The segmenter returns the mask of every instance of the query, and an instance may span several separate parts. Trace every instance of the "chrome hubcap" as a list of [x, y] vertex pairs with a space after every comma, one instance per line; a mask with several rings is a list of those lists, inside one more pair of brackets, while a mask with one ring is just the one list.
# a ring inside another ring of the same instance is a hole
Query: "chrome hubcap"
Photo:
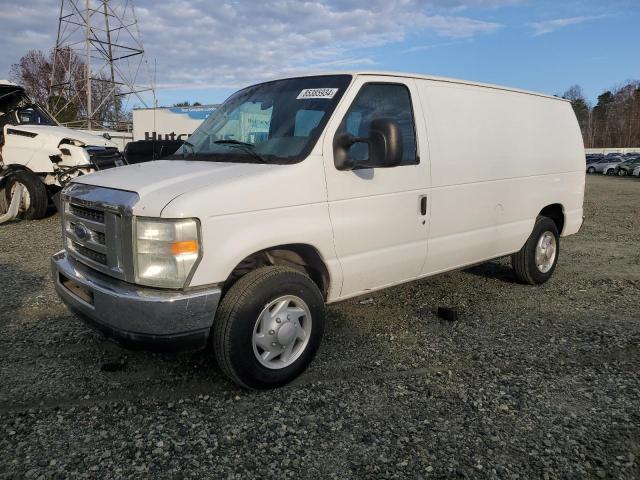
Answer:
[[536, 266], [541, 273], [547, 273], [552, 267], [556, 258], [557, 246], [556, 239], [552, 232], [546, 231], [541, 236], [536, 247], [535, 256]]
[[264, 366], [271, 369], [279, 369], [287, 367], [296, 361], [304, 351], [309, 341], [312, 325], [311, 313], [306, 303], [298, 297], [291, 295], [287, 295], [276, 299], [265, 306], [255, 323], [252, 340], [254, 354], [259, 362]]

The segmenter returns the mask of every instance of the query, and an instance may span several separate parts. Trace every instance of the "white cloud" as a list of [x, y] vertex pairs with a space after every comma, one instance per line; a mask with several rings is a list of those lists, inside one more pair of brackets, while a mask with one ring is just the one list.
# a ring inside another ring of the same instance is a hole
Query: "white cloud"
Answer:
[[412, 53], [417, 52], [426, 51], [452, 46], [463, 44], [466, 44], [472, 41], [472, 39], [468, 39], [462, 40], [457, 41], [436, 43], [423, 45], [417, 45], [403, 50], [403, 53]]
[[164, 86], [184, 86], [213, 85], [225, 87], [234, 87], [244, 83], [304, 71], [375, 64], [370, 48], [403, 41], [413, 35], [427, 34], [447, 38], [468, 38], [496, 31], [501, 25], [456, 15], [430, 14], [424, 3], [417, 0], [386, 0], [322, 2], [304, 2], [293, 0], [278, 0], [274, 2], [244, 2], [228, 3], [212, 10], [208, 2], [190, 2], [188, 11], [182, 11], [180, 22], [175, 21], [175, 11], [179, 9], [179, 1], [169, 1], [151, 8], [155, 17], [153, 23], [141, 23], [149, 53], [158, 57], [158, 65], [162, 64], [159, 85]]
[[[212, 2], [208, 0], [137, 0], [136, 4], [142, 36], [150, 65], [157, 59], [157, 85], [162, 88], [237, 87], [247, 83], [303, 71], [336, 69], [372, 65], [378, 62], [374, 47], [393, 44], [416, 38], [467, 39], [497, 31], [502, 26], [497, 23], [459, 14], [464, 9], [484, 9], [516, 4], [522, 0], [277, 0], [273, 1], [247, 0]], [[30, 48], [50, 49], [55, 42], [58, 0], [4, 0], [0, 15], [0, 41], [12, 55], [0, 55], [0, 77]]]
[[529, 24], [534, 30], [534, 35], [537, 36], [550, 33], [567, 26], [579, 24], [588, 21], [599, 19], [604, 17], [604, 15], [599, 15], [597, 16], [578, 16], [566, 18], [561, 18], [537, 22], [533, 22]]

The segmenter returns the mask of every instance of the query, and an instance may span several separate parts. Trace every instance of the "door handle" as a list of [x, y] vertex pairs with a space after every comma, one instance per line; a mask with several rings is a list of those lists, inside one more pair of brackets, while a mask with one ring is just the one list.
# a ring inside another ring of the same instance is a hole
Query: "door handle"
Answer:
[[420, 211], [422, 216], [426, 215], [427, 211], [427, 196], [421, 196], [420, 199]]

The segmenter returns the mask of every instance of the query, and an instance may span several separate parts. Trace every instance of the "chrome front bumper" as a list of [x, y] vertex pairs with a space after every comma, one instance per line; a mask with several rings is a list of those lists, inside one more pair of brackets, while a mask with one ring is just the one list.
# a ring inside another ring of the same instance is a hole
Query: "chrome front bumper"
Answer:
[[114, 338], [127, 346], [145, 346], [151, 348], [169, 348], [174, 350], [197, 349], [205, 347], [221, 295], [221, 289], [215, 288], [185, 292], [142, 287], [121, 281], [100, 273], [80, 263], [67, 255], [64, 250], [52, 256], [52, 268], [56, 291], [65, 304], [91, 326]]

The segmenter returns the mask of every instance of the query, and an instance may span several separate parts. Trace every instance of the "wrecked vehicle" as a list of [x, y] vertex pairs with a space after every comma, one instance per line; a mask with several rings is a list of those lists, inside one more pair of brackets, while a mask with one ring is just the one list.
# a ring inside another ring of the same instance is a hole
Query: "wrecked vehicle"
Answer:
[[18, 216], [25, 219], [39, 219], [45, 216], [47, 209], [53, 198], [71, 179], [95, 171], [122, 165], [126, 163], [116, 145], [107, 138], [60, 126], [45, 110], [31, 100], [23, 87], [0, 80], [0, 194], [2, 198], [0, 215], [8, 208], [19, 184], [23, 187], [23, 193], [18, 210]]

